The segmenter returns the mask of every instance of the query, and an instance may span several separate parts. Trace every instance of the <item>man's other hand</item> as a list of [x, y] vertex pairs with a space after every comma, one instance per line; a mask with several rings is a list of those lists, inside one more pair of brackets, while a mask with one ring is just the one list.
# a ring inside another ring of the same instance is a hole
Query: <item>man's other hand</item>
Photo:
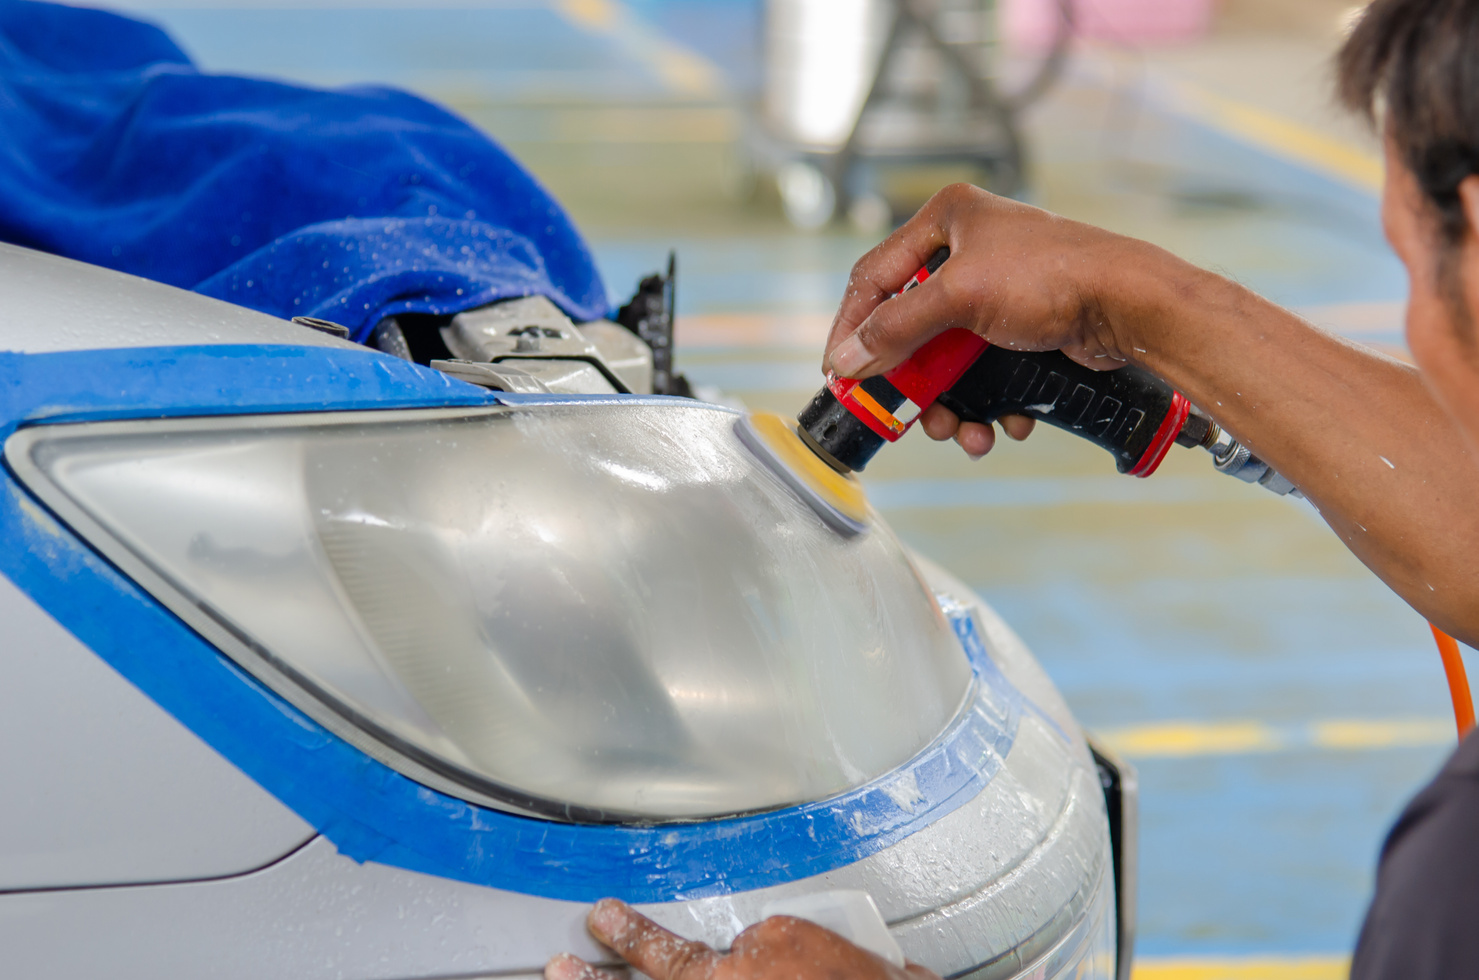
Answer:
[[[729, 953], [721, 954], [704, 944], [685, 940], [660, 926], [617, 899], [604, 899], [596, 905], [586, 920], [593, 935], [638, 970], [656, 980], [795, 980], [846, 976], [858, 980], [940, 980], [934, 973], [914, 963], [901, 969], [824, 928], [807, 921], [786, 916], [775, 916], [745, 930], [735, 940]], [[566, 953], [553, 958], [545, 968], [545, 980], [613, 980], [612, 975]]]

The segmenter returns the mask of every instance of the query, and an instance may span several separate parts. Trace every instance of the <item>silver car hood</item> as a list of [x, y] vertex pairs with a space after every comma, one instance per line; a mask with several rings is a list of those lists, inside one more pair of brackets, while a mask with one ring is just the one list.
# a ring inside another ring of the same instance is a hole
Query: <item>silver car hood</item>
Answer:
[[362, 349], [359, 345], [255, 311], [142, 278], [0, 242], [0, 294], [5, 300], [0, 316], [0, 350], [29, 353], [169, 346], [243, 344], [281, 344]]

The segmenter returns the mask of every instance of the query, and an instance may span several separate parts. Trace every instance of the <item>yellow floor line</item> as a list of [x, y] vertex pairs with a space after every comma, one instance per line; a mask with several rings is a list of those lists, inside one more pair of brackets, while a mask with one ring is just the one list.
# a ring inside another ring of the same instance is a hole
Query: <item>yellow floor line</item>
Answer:
[[1190, 113], [1201, 121], [1274, 154], [1320, 171], [1364, 190], [1380, 192], [1383, 182], [1383, 164], [1379, 156], [1326, 135], [1291, 119], [1247, 103], [1225, 97], [1188, 82], [1174, 82], [1174, 94]]
[[1292, 956], [1286, 957], [1213, 958], [1137, 958], [1132, 976], [1134, 980], [1346, 980], [1349, 973], [1349, 958], [1345, 956]]
[[1249, 720], [1213, 722], [1171, 721], [1124, 727], [1097, 732], [1113, 749], [1130, 758], [1178, 757], [1251, 754], [1298, 750], [1359, 751], [1412, 747], [1440, 747], [1455, 744], [1456, 734], [1453, 721], [1440, 718], [1403, 718], [1395, 719], [1337, 719], [1282, 726]]
[[617, 0], [558, 0], [554, 8], [571, 23], [589, 31], [607, 36], [629, 51], [638, 60], [652, 66], [671, 90], [678, 94], [691, 97], [712, 97], [718, 90], [718, 72], [712, 64], [701, 56], [679, 45], [643, 24], [625, 5]]
[[1339, 749], [1359, 749], [1448, 744], [1456, 739], [1456, 728], [1453, 720], [1425, 720], [1367, 721], [1363, 722], [1337, 721], [1320, 722], [1311, 726], [1312, 743], [1322, 748]]
[[1117, 752], [1130, 757], [1172, 757], [1220, 754], [1240, 754], [1275, 751], [1285, 746], [1280, 733], [1257, 721], [1210, 723], [1186, 721], [1142, 725], [1118, 729], [1102, 736]]
[[680, 105], [563, 108], [548, 115], [538, 141], [545, 144], [558, 143], [588, 144], [613, 143], [636, 143], [729, 144], [736, 138], [741, 126], [739, 114], [734, 110], [724, 107]]

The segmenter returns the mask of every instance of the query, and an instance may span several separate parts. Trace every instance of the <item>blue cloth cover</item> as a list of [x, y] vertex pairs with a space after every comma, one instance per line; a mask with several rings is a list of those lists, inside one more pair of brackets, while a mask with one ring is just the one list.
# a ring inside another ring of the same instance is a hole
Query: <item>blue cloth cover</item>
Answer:
[[154, 279], [282, 317], [312, 315], [342, 323], [361, 341], [382, 317], [404, 312], [451, 313], [514, 296], [544, 294], [578, 321], [602, 317], [609, 311], [605, 289], [584, 242], [563, 210], [529, 174], [493, 141], [447, 111], [406, 93], [377, 86], [325, 91], [265, 80], [200, 73], [170, 37], [154, 26], [107, 12], [19, 0], [0, 0], [0, 239]]

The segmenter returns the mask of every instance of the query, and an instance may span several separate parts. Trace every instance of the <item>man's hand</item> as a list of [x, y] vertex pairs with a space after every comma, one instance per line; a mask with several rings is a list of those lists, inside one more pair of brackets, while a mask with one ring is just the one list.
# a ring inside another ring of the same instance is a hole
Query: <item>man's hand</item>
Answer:
[[[1060, 349], [1084, 365], [1108, 369], [1133, 359], [1138, 345], [1122, 336], [1105, 306], [1104, 280], [1148, 246], [960, 183], [941, 190], [912, 219], [856, 263], [826, 345], [826, 368], [846, 377], [865, 377], [892, 369], [934, 336], [953, 326], [968, 329], [997, 345], [1022, 350]], [[921, 425], [934, 440], [955, 437], [971, 456], [978, 457], [991, 449], [995, 439], [991, 426], [960, 422], [949, 410], [935, 404], [922, 416]], [[920, 287], [886, 303], [941, 245], [949, 245], [951, 258]], [[1002, 420], [1003, 429], [1016, 440], [1028, 436], [1033, 420], [1011, 416]]]
[[[856, 263], [826, 343], [826, 367], [846, 377], [866, 377], [895, 367], [928, 339], [954, 326], [969, 329], [997, 345], [1023, 350], [1061, 349], [1079, 362], [1095, 368], [1130, 359], [1105, 306], [1106, 280], [1147, 245], [996, 195], [967, 184], [956, 184], [939, 191], [917, 214]], [[950, 248], [950, 258], [926, 283], [885, 304], [942, 245]]]
[[[915, 963], [900, 969], [830, 931], [805, 920], [784, 916], [772, 917], [740, 933], [728, 954], [721, 954], [706, 945], [681, 939], [615, 898], [599, 901], [586, 920], [593, 935], [638, 970], [656, 980], [805, 980], [811, 978], [847, 977], [851, 980], [940, 980], [935, 974]], [[612, 976], [567, 953], [554, 957], [545, 968], [545, 980], [613, 980]]]
[[[946, 327], [964, 327], [1001, 346], [1022, 350], [1060, 349], [1080, 363], [1101, 368], [1131, 360], [1165, 380], [1302, 491], [1357, 556], [1433, 624], [1469, 643], [1479, 642], [1479, 508], [1475, 508], [1470, 445], [1415, 369], [1377, 352], [1324, 332], [1233, 282], [1195, 267], [1159, 248], [1059, 217], [958, 184], [939, 192], [916, 216], [856, 264], [827, 344], [827, 365], [842, 376], [863, 377], [889, 370]], [[1423, 192], [1397, 156], [1390, 156], [1387, 224], [1404, 255], [1430, 246]], [[1444, 331], [1432, 268], [1409, 257], [1415, 300], [1408, 318]], [[919, 287], [886, 302], [942, 244], [952, 249], [949, 260]], [[935, 405], [921, 423], [936, 438], [950, 435], [956, 420]], [[974, 455], [990, 446], [986, 434], [959, 431], [956, 438]]]

